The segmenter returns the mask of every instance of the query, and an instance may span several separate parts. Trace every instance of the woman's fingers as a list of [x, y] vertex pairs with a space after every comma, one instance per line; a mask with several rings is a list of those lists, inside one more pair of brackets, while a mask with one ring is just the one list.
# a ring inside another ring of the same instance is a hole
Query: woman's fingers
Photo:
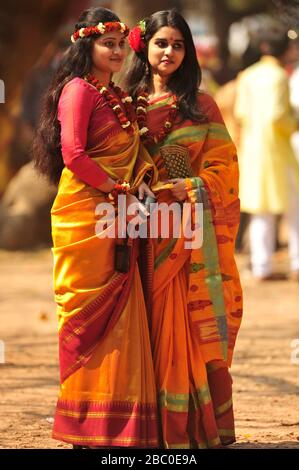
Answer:
[[147, 195], [152, 196], [150, 197], [155, 197], [154, 193], [151, 191], [149, 187], [147, 187], [145, 191]]
[[177, 200], [181, 201], [185, 200], [187, 197], [187, 193], [185, 189], [178, 188], [170, 190], [172, 194]]
[[127, 198], [127, 220], [131, 220], [133, 218], [137, 216], [141, 213], [145, 215], [146, 217], [150, 215], [149, 214], [147, 210], [143, 204], [133, 195], [128, 195]]
[[138, 199], [141, 200], [144, 198], [145, 190], [146, 189], [142, 186], [139, 186], [138, 191]]
[[145, 194], [146, 194], [152, 197], [155, 197], [153, 192], [150, 189], [146, 183], [142, 182], [138, 189], [138, 199], [141, 200], [144, 198]]

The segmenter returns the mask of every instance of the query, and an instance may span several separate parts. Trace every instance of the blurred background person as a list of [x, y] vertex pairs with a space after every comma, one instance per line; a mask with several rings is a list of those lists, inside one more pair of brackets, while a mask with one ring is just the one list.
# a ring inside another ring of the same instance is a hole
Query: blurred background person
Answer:
[[[299, 120], [299, 41], [297, 33], [295, 31], [291, 31], [292, 34], [296, 35], [296, 40], [292, 41], [293, 45], [293, 52], [292, 56], [293, 62], [291, 71], [289, 85], [290, 83], [290, 97], [291, 105], [296, 116]], [[293, 133], [291, 140], [292, 146], [297, 159], [299, 162], [299, 129]]]
[[288, 77], [283, 67], [290, 40], [285, 32], [277, 29], [264, 31], [260, 37], [260, 49], [262, 56], [259, 61], [242, 72], [238, 79], [236, 97], [235, 113], [241, 124], [240, 145], [239, 149], [240, 163], [240, 196], [242, 210], [251, 214], [249, 233], [252, 275], [259, 280], [270, 280], [281, 279], [281, 274], [273, 272], [272, 263], [272, 255], [275, 249], [276, 218], [277, 214], [287, 214], [289, 226], [289, 253], [291, 268], [291, 277], [299, 281], [299, 167], [290, 143], [290, 137], [299, 124], [291, 109], [289, 98]]
[[[238, 150], [240, 145], [240, 123], [236, 117], [235, 113], [235, 109], [237, 86], [237, 71], [236, 69], [234, 78], [226, 83], [219, 87], [214, 96], [214, 98], [221, 111], [225, 123], [230, 135]], [[246, 243], [245, 239], [247, 234], [247, 230], [250, 218], [249, 214], [241, 211], [240, 218], [240, 223], [238, 233], [236, 240], [236, 250], [240, 252], [248, 250], [248, 242]], [[255, 48], [253, 44], [249, 43], [248, 44], [241, 57], [239, 70], [243, 70], [258, 61], [260, 57], [259, 51]]]
[[45, 94], [50, 85], [61, 58], [68, 45], [69, 30], [63, 29], [46, 47], [38, 60], [25, 76], [20, 97], [20, 109], [19, 114], [16, 118], [16, 131], [11, 146], [11, 155], [10, 164], [14, 175], [24, 165], [30, 161], [32, 157], [31, 152], [32, 139], [39, 122], [41, 109]]

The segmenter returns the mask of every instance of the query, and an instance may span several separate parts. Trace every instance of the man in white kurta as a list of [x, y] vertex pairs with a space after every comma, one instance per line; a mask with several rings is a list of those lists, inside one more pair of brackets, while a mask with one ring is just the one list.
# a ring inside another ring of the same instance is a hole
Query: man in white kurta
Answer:
[[240, 188], [241, 210], [252, 215], [249, 229], [252, 271], [254, 276], [260, 279], [268, 279], [273, 277], [272, 264], [272, 256], [275, 246], [275, 222], [277, 214], [288, 214], [290, 231], [289, 244], [291, 271], [299, 276], [299, 166], [292, 149], [290, 142], [291, 135], [298, 126], [298, 122], [292, 113], [289, 100], [288, 78], [280, 61], [289, 44], [286, 37], [274, 38], [270, 36], [261, 42], [261, 49], [264, 54], [259, 62], [251, 66], [241, 73], [238, 80], [235, 113], [241, 124], [241, 138], [239, 154], [240, 158]]
[[[299, 66], [297, 63], [297, 66], [291, 76], [289, 81], [290, 89], [290, 99], [291, 105], [298, 119], [299, 117]], [[291, 138], [292, 147], [294, 151], [296, 157], [299, 163], [299, 129], [293, 133], [293, 134]]]

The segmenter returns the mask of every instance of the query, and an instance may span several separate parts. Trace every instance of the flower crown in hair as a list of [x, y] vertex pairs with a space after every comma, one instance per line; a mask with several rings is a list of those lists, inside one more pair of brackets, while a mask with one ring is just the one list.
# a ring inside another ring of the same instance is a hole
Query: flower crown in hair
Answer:
[[129, 36], [128, 37], [128, 41], [131, 48], [136, 52], [142, 52], [146, 45], [144, 39], [146, 28], [146, 24], [145, 20], [141, 20], [130, 32]]
[[119, 31], [127, 36], [129, 33], [129, 28], [123, 23], [114, 21], [116, 22], [111, 22], [99, 23], [95, 26], [84, 27], [74, 32], [72, 36], [71, 35], [71, 40], [74, 44], [78, 39], [91, 36], [92, 35], [101, 35], [110, 32], [115, 31]]

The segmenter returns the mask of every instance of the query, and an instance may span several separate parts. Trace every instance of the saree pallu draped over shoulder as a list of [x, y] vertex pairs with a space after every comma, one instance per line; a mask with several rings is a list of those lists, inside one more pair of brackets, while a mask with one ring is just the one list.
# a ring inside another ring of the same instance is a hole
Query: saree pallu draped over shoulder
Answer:
[[[231, 140], [215, 103], [208, 95], [200, 94], [198, 100], [207, 117], [207, 122], [199, 124], [189, 121], [176, 122], [163, 143], [152, 146], [148, 149], [159, 171], [159, 184], [151, 188], [157, 193], [158, 201], [169, 205], [175, 202], [170, 190], [160, 184], [169, 178], [160, 147], [178, 145], [188, 150], [192, 171], [190, 182], [199, 210], [203, 211], [203, 242], [201, 247], [186, 247], [183, 234], [175, 238], [160, 235], [152, 240], [154, 261], [152, 313], [150, 319], [150, 331], [163, 441], [165, 448], [211, 448], [229, 444], [235, 441], [234, 419], [232, 404], [232, 380], [228, 369], [231, 364], [235, 342], [242, 315], [242, 293], [238, 272], [234, 258], [234, 246], [239, 220], [238, 177], [238, 164], [235, 147]], [[172, 97], [165, 97], [149, 103], [147, 124], [152, 133], [158, 130], [168, 114]]]
[[[74, 444], [86, 446], [158, 447], [156, 391], [146, 311], [137, 261], [138, 241], [130, 239], [131, 253], [129, 273], [116, 272], [114, 266], [115, 239], [107, 236], [108, 227], [100, 223], [104, 213], [99, 209], [101, 203], [108, 203], [104, 194], [81, 181], [68, 169], [64, 167], [57, 195], [51, 211], [53, 241], [55, 298], [58, 305], [60, 370], [61, 386], [54, 422], [53, 438]], [[130, 182], [132, 188], [136, 188], [142, 180], [145, 173], [153, 168], [152, 161], [140, 145], [136, 125], [133, 137], [122, 131], [109, 136], [109, 121], [98, 130], [98, 146], [87, 150], [88, 155], [96, 162], [114, 179], [124, 179]]]

